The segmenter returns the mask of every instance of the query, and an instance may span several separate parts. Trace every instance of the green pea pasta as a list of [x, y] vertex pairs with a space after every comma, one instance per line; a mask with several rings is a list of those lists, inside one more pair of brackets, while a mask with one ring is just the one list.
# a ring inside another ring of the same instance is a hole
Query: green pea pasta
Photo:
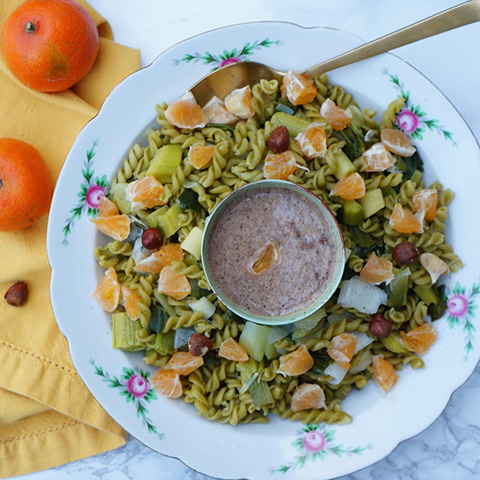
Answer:
[[[340, 86], [330, 84], [326, 74], [312, 78], [316, 93], [312, 100], [297, 106], [286, 98], [276, 80], [262, 80], [251, 88], [252, 117], [230, 124], [210, 123], [198, 128], [179, 128], [168, 120], [167, 103], [160, 103], [155, 107], [157, 127], [146, 132], [143, 145], [133, 144], [114, 176], [107, 196], [131, 222], [130, 234], [123, 240], [109, 239], [95, 248], [93, 255], [101, 269], [113, 269], [121, 287], [128, 287], [136, 296], [138, 309], [134, 318], [128, 317], [126, 303], [122, 296], [112, 315], [113, 347], [142, 354], [145, 363], [158, 372], [170, 369], [172, 355], [188, 351], [188, 339], [196, 332], [212, 342], [200, 366], [187, 374], [181, 374], [181, 398], [207, 420], [234, 425], [246, 423], [266, 423], [270, 415], [306, 423], [346, 424], [353, 419], [342, 407], [342, 401], [354, 390], [361, 390], [375, 378], [373, 359], [382, 358], [397, 372], [407, 367], [424, 368], [422, 355], [409, 348], [404, 339], [409, 332], [425, 325], [433, 325], [445, 310], [442, 282], [434, 280], [426, 263], [416, 259], [408, 265], [399, 264], [393, 252], [396, 246], [405, 242], [415, 245], [419, 255], [431, 254], [452, 272], [462, 268], [462, 263], [448, 243], [445, 226], [454, 193], [438, 182], [426, 186], [423, 179], [423, 164], [417, 152], [407, 157], [390, 152], [394, 164], [383, 170], [372, 170], [365, 155], [373, 145], [380, 143], [383, 129], [398, 129], [394, 120], [404, 105], [401, 98], [394, 98], [381, 114], [355, 102], [354, 97]], [[268, 155], [272, 155], [268, 140], [278, 126], [286, 126], [290, 134], [289, 149], [297, 167], [285, 180], [302, 186], [321, 198], [337, 218], [343, 235], [347, 255], [343, 279], [338, 290], [317, 313], [290, 326], [269, 327], [263, 350], [254, 354], [246, 348], [249, 360], [239, 361], [222, 357], [220, 348], [231, 339], [240, 344], [250, 328], [249, 323], [228, 310], [212, 290], [205, 275], [200, 257], [189, 248], [182, 248], [182, 258], [168, 262], [168, 269], [188, 282], [189, 292], [182, 299], [159, 290], [160, 272], [141, 271], [139, 264], [153, 254], [142, 246], [141, 235], [145, 229], [156, 228], [163, 232], [162, 245], [190, 245], [193, 238], [204, 230], [207, 218], [229, 193], [245, 185], [265, 179], [264, 166]], [[373, 253], [391, 264], [392, 280], [374, 285], [386, 295], [374, 315], [338, 301], [343, 285], [352, 278], [360, 280]], [[167, 147], [172, 147], [178, 160], [162, 178], [161, 204], [150, 208], [133, 208], [128, 196], [129, 185], [155, 172], [155, 164]], [[312, 158], [306, 156], [297, 140], [297, 134], [312, 125], [321, 125], [325, 133], [325, 152]], [[336, 362], [331, 353], [336, 339], [345, 335], [362, 342], [339, 377], [331, 373]], [[298, 388], [304, 384], [320, 386], [325, 397], [323, 405], [305, 409], [291, 408]], [[286, 374], [281, 370], [284, 357], [304, 346], [314, 365], [300, 374]], [[345, 178], [355, 173], [361, 177], [366, 196], [351, 199], [332, 194], [332, 190]], [[392, 223], [392, 216], [399, 207], [420, 219], [420, 232], [402, 233]], [[431, 220], [419, 215], [415, 195], [424, 190], [436, 191], [435, 215]], [[322, 111], [325, 102], [332, 102], [352, 119], [346, 127], [337, 129]], [[196, 168], [189, 159], [191, 148], [214, 146], [212, 159], [204, 166]], [[388, 322], [391, 331], [384, 339], [371, 332], [372, 316], [379, 314]], [[198, 307], [200, 301], [210, 307], [210, 313]], [[361, 213], [349, 217], [352, 205]], [[376, 197], [374, 203], [364, 200]]]

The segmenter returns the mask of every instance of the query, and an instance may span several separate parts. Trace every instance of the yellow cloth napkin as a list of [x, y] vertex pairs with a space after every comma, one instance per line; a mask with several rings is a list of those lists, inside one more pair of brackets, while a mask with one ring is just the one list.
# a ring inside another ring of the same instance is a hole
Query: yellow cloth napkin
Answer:
[[[67, 341], [59, 331], [51, 309], [49, 293], [50, 269], [46, 253], [46, 236], [47, 216], [30, 227], [18, 232], [0, 233], [0, 477], [5, 478], [51, 467], [117, 448], [125, 443], [126, 434], [107, 414], [90, 393], [75, 370], [70, 359]], [[89, 12], [97, 25], [101, 37], [99, 55], [91, 72], [78, 84], [70, 90], [54, 94], [39, 93], [25, 87], [14, 78], [0, 55], [0, 137], [12, 137], [28, 142], [37, 148], [46, 160], [52, 180], [56, 181], [65, 158], [75, 138], [81, 129], [97, 112], [105, 98], [116, 84], [140, 66], [139, 51], [114, 43], [109, 24], [85, 2], [78, 0]], [[9, 306], [2, 297], [10, 285], [20, 280], [28, 282], [29, 298], [24, 307]], [[0, 0], [0, 30], [8, 15], [24, 0]]]

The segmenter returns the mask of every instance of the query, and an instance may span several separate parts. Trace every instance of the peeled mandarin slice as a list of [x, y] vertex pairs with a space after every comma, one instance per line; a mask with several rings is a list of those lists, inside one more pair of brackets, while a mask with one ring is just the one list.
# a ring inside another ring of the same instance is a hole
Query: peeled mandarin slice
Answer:
[[309, 159], [325, 156], [327, 150], [327, 137], [325, 127], [325, 125], [316, 122], [312, 122], [307, 128], [297, 135], [295, 139], [304, 156]]
[[324, 118], [329, 122], [334, 130], [339, 131], [344, 129], [349, 126], [352, 120], [353, 116], [351, 112], [342, 108], [337, 106], [331, 99], [327, 98], [322, 104], [320, 110], [320, 115]]
[[154, 252], [150, 255], [137, 262], [134, 268], [135, 271], [145, 273], [152, 273], [157, 274], [161, 272], [163, 268], [170, 265], [175, 261], [181, 261], [184, 257], [184, 251], [178, 243], [171, 243], [163, 246], [158, 250]]
[[240, 119], [227, 109], [224, 102], [220, 99], [218, 97], [214, 96], [202, 109], [204, 113], [207, 123], [224, 124], [230, 124], [234, 123]]
[[96, 300], [103, 309], [108, 312], [114, 312], [118, 305], [120, 298], [120, 284], [118, 280], [117, 273], [113, 267], [109, 267], [106, 271], [102, 279], [94, 290], [93, 295]]
[[406, 333], [402, 331], [400, 332], [402, 339], [403, 346], [410, 351], [422, 355], [426, 353], [431, 348], [437, 337], [437, 333], [433, 326], [427, 323], [413, 329]]
[[367, 166], [367, 172], [378, 172], [383, 171], [389, 168], [394, 165], [395, 161], [393, 157], [389, 151], [387, 151], [384, 144], [380, 142], [374, 144], [367, 150], [362, 154], [362, 156]]
[[186, 275], [175, 272], [171, 266], [166, 266], [161, 271], [158, 283], [158, 293], [164, 293], [177, 300], [181, 300], [191, 293], [191, 285]]
[[410, 210], [403, 208], [401, 204], [397, 203], [395, 205], [390, 218], [389, 223], [392, 228], [393, 229], [400, 233], [423, 233], [423, 228], [422, 223]]
[[328, 355], [337, 363], [344, 368], [350, 368], [351, 366], [350, 362], [353, 357], [356, 345], [356, 340], [355, 336], [349, 333], [344, 333], [334, 337], [331, 339], [329, 348], [327, 350]]
[[218, 353], [220, 357], [230, 360], [240, 362], [249, 361], [249, 356], [245, 349], [234, 339], [230, 337], [221, 343]]
[[372, 252], [366, 263], [362, 269], [359, 276], [364, 281], [372, 284], [377, 285], [384, 282], [388, 283], [394, 278], [393, 269], [393, 264], [387, 259], [377, 256], [375, 252]]
[[252, 264], [251, 269], [253, 273], [258, 274], [269, 269], [277, 262], [278, 258], [278, 251], [276, 247], [273, 243], [269, 242], [266, 247], [264, 247], [252, 257], [256, 258], [255, 259]]
[[201, 169], [208, 165], [209, 162], [213, 159], [215, 152], [215, 146], [211, 145], [204, 145], [206, 146], [198, 145], [194, 145], [190, 147], [188, 154], [188, 160], [192, 166], [198, 169]]
[[100, 200], [98, 210], [98, 216], [101, 217], [105, 217], [115, 215], [119, 215], [120, 213], [118, 208], [116, 204], [104, 195]]
[[435, 189], [423, 189], [415, 192], [412, 196], [412, 200], [415, 212], [423, 211], [425, 219], [431, 221], [435, 219], [437, 211], [438, 197], [438, 191]]
[[91, 222], [95, 224], [98, 230], [116, 240], [121, 241], [125, 240], [130, 233], [130, 229], [131, 221], [129, 217], [124, 214], [119, 215], [113, 215], [105, 217], [98, 217], [94, 219], [91, 219]]
[[163, 185], [153, 176], [145, 176], [128, 184], [126, 190], [126, 198], [131, 204], [132, 209], [152, 208], [166, 203], [162, 196], [165, 190]]
[[442, 274], [448, 274], [450, 270], [446, 262], [434, 254], [427, 252], [420, 254], [419, 260], [424, 269], [427, 271], [430, 276], [432, 284], [435, 284]]
[[126, 285], [122, 285], [121, 290], [122, 291], [123, 303], [126, 312], [128, 316], [131, 320], [135, 320], [139, 318], [140, 314], [140, 296], [132, 289]]
[[150, 382], [154, 389], [164, 396], [168, 398], [178, 398], [182, 396], [183, 390], [179, 374], [176, 373], [170, 370], [159, 370], [151, 377]]
[[285, 376], [293, 376], [300, 375], [308, 371], [313, 367], [314, 361], [308, 350], [305, 345], [302, 345], [294, 351], [288, 354], [284, 355], [280, 357], [280, 364], [279, 368], [277, 372]]
[[188, 92], [179, 99], [171, 103], [165, 111], [165, 116], [169, 123], [179, 128], [192, 129], [205, 127], [206, 123], [206, 119], [201, 107], [197, 103], [194, 96], [191, 92]]
[[251, 88], [247, 84], [247, 86], [239, 89], [235, 89], [226, 96], [224, 100], [225, 106], [229, 112], [241, 119], [247, 119], [254, 116], [255, 112], [253, 108], [252, 101]]
[[168, 363], [169, 368], [174, 372], [180, 375], [188, 375], [203, 365], [204, 361], [202, 356], [195, 356], [188, 352], [177, 352], [173, 354]]
[[339, 181], [331, 191], [331, 195], [340, 197], [345, 200], [353, 200], [361, 198], [365, 195], [365, 183], [363, 178], [357, 171]]
[[317, 88], [313, 83], [312, 79], [300, 74], [289, 71], [284, 77], [281, 89], [282, 97], [288, 99], [293, 105], [303, 105], [312, 101], [316, 96], [317, 92]]
[[290, 409], [294, 412], [310, 409], [316, 409], [325, 408], [325, 395], [323, 390], [318, 384], [309, 384], [305, 383], [298, 386], [293, 393], [290, 406]]
[[292, 152], [288, 150], [279, 154], [269, 153], [265, 159], [263, 171], [264, 177], [268, 179], [279, 179], [286, 180], [289, 176], [295, 172], [298, 167], [295, 156]]
[[394, 386], [398, 379], [398, 374], [390, 363], [383, 359], [381, 355], [373, 355], [372, 360], [373, 380], [385, 391], [390, 391], [393, 386]]
[[408, 157], [412, 156], [416, 152], [416, 148], [411, 145], [408, 136], [401, 130], [392, 128], [382, 129], [380, 136], [382, 142], [389, 151], [400, 156], [404, 157]]

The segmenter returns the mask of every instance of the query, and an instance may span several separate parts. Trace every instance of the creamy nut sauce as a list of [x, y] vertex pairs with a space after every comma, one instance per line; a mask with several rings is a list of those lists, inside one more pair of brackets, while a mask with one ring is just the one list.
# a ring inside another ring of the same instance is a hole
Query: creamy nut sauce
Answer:
[[[265, 316], [280, 316], [296, 312], [311, 304], [328, 286], [334, 270], [336, 254], [336, 241], [325, 215], [313, 202], [299, 193], [285, 188], [271, 187], [252, 191], [233, 200], [219, 215], [212, 229], [208, 247], [209, 264], [213, 280], [231, 302], [253, 314]], [[267, 263], [267, 268], [256, 274], [252, 266], [265, 251], [270, 249], [269, 244], [275, 246], [277, 258]]]

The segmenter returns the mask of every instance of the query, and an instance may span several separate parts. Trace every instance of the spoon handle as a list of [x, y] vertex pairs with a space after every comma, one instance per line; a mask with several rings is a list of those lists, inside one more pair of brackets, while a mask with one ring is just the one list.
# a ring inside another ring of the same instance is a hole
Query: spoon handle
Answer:
[[338, 56], [309, 68], [302, 73], [313, 76], [347, 65], [354, 63], [417, 41], [426, 38], [475, 22], [480, 20], [480, 0], [470, 0], [389, 34], [351, 50]]

